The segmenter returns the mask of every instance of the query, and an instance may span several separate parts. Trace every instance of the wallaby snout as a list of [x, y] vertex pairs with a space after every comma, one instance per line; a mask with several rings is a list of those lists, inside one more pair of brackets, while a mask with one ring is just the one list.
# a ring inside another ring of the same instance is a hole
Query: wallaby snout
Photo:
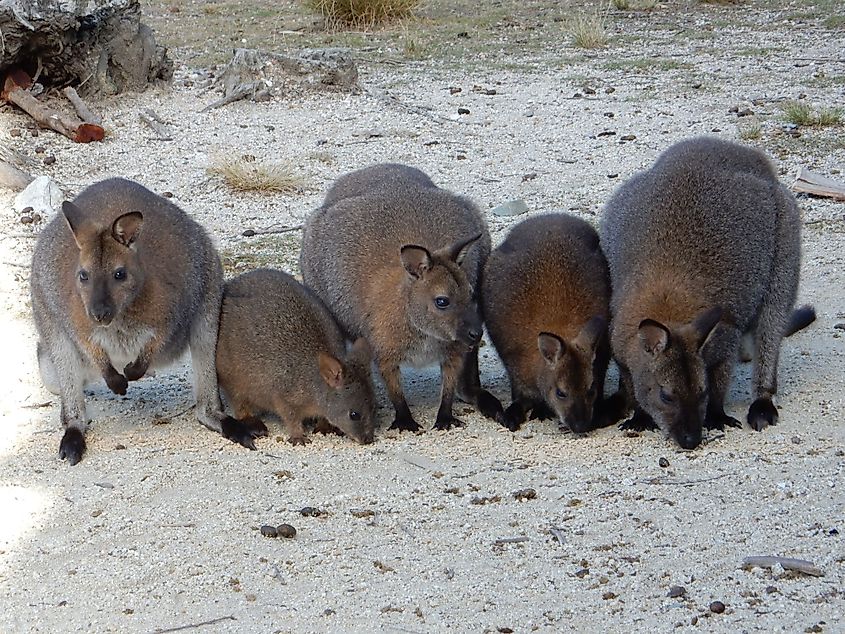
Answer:
[[457, 334], [457, 339], [464, 342], [470, 349], [478, 345], [483, 335], [483, 329], [482, 320], [477, 306], [474, 302], [467, 309], [464, 315]]

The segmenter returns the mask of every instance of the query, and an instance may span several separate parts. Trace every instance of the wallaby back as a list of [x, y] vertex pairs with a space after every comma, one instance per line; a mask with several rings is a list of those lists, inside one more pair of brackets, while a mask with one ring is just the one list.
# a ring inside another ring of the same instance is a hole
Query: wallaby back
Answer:
[[[400, 362], [423, 365], [460, 355], [480, 341], [482, 329], [474, 291], [479, 282], [481, 268], [489, 253], [490, 241], [482, 215], [473, 202], [432, 185], [420, 170], [391, 164], [362, 169], [342, 177], [325, 205], [311, 215], [306, 223], [300, 262], [305, 283], [327, 304], [348, 336], [368, 339], [395, 406], [402, 410], [399, 425], [416, 428], [402, 396], [398, 371]], [[449, 371], [459, 372], [462, 366], [458, 358]], [[452, 421], [450, 403], [448, 417], [443, 413], [443, 425]]]
[[198, 392], [198, 416], [204, 425], [222, 431], [215, 381], [214, 350], [221, 291], [222, 271], [219, 259], [205, 231], [176, 206], [133, 181], [115, 178], [89, 186], [72, 202], [65, 202], [62, 212], [47, 225], [39, 237], [33, 256], [31, 288], [35, 323], [40, 337], [39, 362], [45, 382], [62, 394], [62, 422], [68, 429], [60, 447], [61, 456], [77, 463], [85, 449], [82, 433], [87, 427], [83, 391], [84, 383], [102, 376], [113, 391], [124, 395], [129, 381], [140, 379], [150, 367], [164, 365], [181, 355], [190, 343]]
[[587, 222], [566, 214], [549, 214], [528, 219], [515, 226], [502, 244], [490, 254], [483, 277], [483, 312], [490, 337], [509, 374], [514, 402], [505, 412], [505, 424], [514, 430], [524, 421], [526, 409], [533, 409], [536, 415], [548, 408], [560, 422], [579, 432], [594, 428], [595, 409], [603, 394], [604, 379], [609, 357], [606, 331], [610, 296], [609, 274], [596, 231]]
[[333, 426], [360, 443], [373, 442], [375, 403], [371, 379], [369, 350], [362, 339], [347, 352], [345, 340], [333, 317], [318, 298], [290, 275], [277, 270], [260, 269], [236, 277], [225, 285], [217, 351], [217, 369], [220, 387], [239, 419], [266, 412], [277, 414], [287, 426], [293, 443], [305, 442], [302, 423], [307, 418], [325, 418]]
[[[764, 155], [755, 149], [716, 139], [702, 138], [680, 142], [666, 151], [649, 171], [641, 173], [620, 187], [606, 206], [601, 233], [602, 246], [608, 258], [613, 288], [611, 334], [612, 348], [641, 410], [686, 448], [700, 443], [702, 425], [714, 427], [739, 424], [724, 413], [723, 403], [742, 332], [755, 330], [764, 350], [755, 373], [757, 396], [769, 401], [776, 388], [775, 377], [780, 340], [786, 332], [796, 297], [800, 259], [800, 218], [793, 196], [780, 184]], [[771, 423], [773, 408], [762, 406]], [[753, 426], [761, 425], [758, 415], [750, 416]]]

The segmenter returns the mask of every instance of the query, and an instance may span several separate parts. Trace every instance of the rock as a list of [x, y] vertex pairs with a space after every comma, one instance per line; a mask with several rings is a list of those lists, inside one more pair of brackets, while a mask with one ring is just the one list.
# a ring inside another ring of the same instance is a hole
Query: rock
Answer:
[[606, 94], [612, 94], [614, 91], [615, 93], [615, 88], [611, 86], [608, 87], [604, 89]]
[[28, 215], [24, 215], [20, 217], [20, 222], [23, 224], [32, 224], [33, 222], [33, 218]]
[[32, 181], [15, 199], [13, 207], [21, 214], [28, 206], [32, 212], [36, 212], [46, 218], [52, 217], [65, 199], [64, 194], [56, 182], [47, 176], [39, 176]]
[[56, 161], [56, 157], [52, 155], [49, 155], [44, 157], [43, 161], [44, 165], [51, 165], [55, 163]]
[[465, 115], [470, 114], [470, 110], [467, 108], [463, 107], [459, 107], [456, 112], [460, 115]]
[[13, 137], [21, 137], [22, 133], [20, 129], [16, 128], [12, 128], [9, 132], [10, 136]]
[[624, 142], [627, 141], [632, 141], [636, 139], [636, 135], [631, 134], [620, 136], [620, 140]]
[[449, 90], [450, 94], [457, 94], [462, 92], [462, 88], [460, 87], [449, 87]]
[[278, 532], [275, 526], [268, 525], [263, 525], [259, 528], [262, 536], [274, 538], [278, 536]]
[[682, 586], [674, 585], [670, 587], [668, 592], [667, 597], [672, 598], [677, 598], [682, 597], [686, 595], [686, 589]]
[[589, 86], [585, 86], [583, 89], [583, 93], [587, 95], [595, 95], [596, 93], [595, 89]]
[[490, 213], [497, 216], [506, 217], [519, 215], [528, 211], [528, 205], [521, 199], [516, 199], [502, 204], [492, 209]]
[[709, 608], [712, 613], [719, 614], [723, 613], [725, 610], [725, 604], [720, 601], [714, 601], [710, 604]]
[[535, 499], [537, 495], [535, 489], [531, 488], [524, 488], [516, 491], [512, 493], [513, 497], [518, 501], [522, 501]]
[[278, 536], [284, 538], [291, 538], [295, 537], [297, 532], [295, 528], [291, 525], [287, 524], [282, 524], [276, 527], [276, 531]]
[[834, 329], [841, 330], [845, 330], [845, 323], [838, 323], [834, 325]]
[[667, 458], [663, 457], [662, 456], [659, 460], [659, 466], [662, 468], [667, 468], [670, 464]]

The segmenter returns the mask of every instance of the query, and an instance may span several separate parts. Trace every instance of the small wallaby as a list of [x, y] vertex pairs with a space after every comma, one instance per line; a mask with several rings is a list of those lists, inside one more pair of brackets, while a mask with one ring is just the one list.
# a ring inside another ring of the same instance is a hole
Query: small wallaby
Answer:
[[239, 276], [225, 284], [217, 350], [217, 370], [220, 389], [234, 410], [236, 419], [254, 420], [256, 415], [266, 412], [276, 414], [286, 426], [291, 444], [308, 443], [302, 423], [307, 419], [326, 419], [331, 425], [361, 444], [373, 443], [375, 402], [370, 371], [371, 358], [366, 340], [358, 339], [347, 354], [345, 339], [333, 317], [318, 298], [290, 275], [276, 270], [260, 269]]
[[483, 312], [489, 335], [508, 373], [512, 392], [512, 404], [504, 411], [502, 423], [513, 432], [524, 422], [529, 409], [534, 418], [552, 415], [575, 432], [583, 432], [616, 422], [603, 414], [605, 376], [610, 356], [607, 329], [609, 315], [610, 285], [607, 264], [599, 246], [599, 235], [587, 222], [566, 214], [549, 214], [528, 219], [515, 226], [504, 241], [491, 253], [484, 271], [482, 296]]
[[400, 363], [421, 366], [439, 362], [442, 375], [441, 401], [434, 427], [442, 430], [461, 423], [451, 414], [455, 392], [487, 412], [495, 398], [479, 387], [477, 349], [483, 330], [476, 297], [481, 271], [490, 250], [490, 239], [482, 214], [472, 202], [435, 186], [421, 170], [398, 164], [380, 164], [342, 176], [329, 191], [325, 204], [311, 215], [306, 223], [300, 262], [305, 283], [325, 302], [349, 337], [367, 339], [397, 415], [390, 428], [415, 431], [419, 429], [406, 402], [401, 383]]
[[780, 183], [765, 156], [755, 149], [713, 138], [697, 138], [677, 143], [662, 154], [652, 168], [632, 178], [617, 190], [606, 206], [601, 229], [602, 246], [609, 262], [613, 292], [611, 307], [611, 343], [629, 405], [637, 404], [633, 418], [623, 426], [639, 429], [657, 426], [687, 449], [699, 445], [703, 428], [740, 427], [741, 423], [724, 412], [724, 402], [743, 332], [754, 332], [756, 352], [753, 380], [755, 398], [746, 417], [751, 427], [758, 431], [777, 422], [778, 412], [773, 404], [780, 345], [783, 336], [812, 322], [816, 314], [810, 306], [793, 311], [798, 286], [800, 262], [800, 215], [793, 195]]
[[223, 273], [218, 256], [204, 229], [173, 204], [136, 183], [115, 177], [89, 186], [71, 202], [40, 233], [32, 259], [31, 286], [33, 314], [39, 337], [38, 358], [41, 375], [46, 387], [61, 397], [61, 421], [65, 429], [58, 453], [72, 465], [78, 463], [86, 448], [84, 434], [88, 425], [83, 386], [102, 377], [113, 392], [126, 395], [129, 381], [141, 379], [150, 368], [170, 364], [190, 347], [197, 394], [197, 417], [204, 425], [245, 446], [253, 446], [252, 439], [257, 432], [222, 415], [217, 388], [214, 362]]

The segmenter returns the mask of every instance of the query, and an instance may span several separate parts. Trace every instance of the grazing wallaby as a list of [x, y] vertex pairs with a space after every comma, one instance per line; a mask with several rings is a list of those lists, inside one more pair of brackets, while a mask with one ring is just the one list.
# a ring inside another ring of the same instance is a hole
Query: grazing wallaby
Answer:
[[512, 229], [503, 243], [491, 253], [484, 271], [482, 296], [483, 312], [489, 335], [509, 375], [513, 402], [504, 412], [502, 423], [513, 432], [523, 423], [530, 409], [533, 417], [547, 417], [550, 413], [574, 432], [584, 432], [616, 421], [607, 418], [602, 408], [605, 376], [610, 356], [607, 334], [610, 294], [609, 274], [596, 231], [587, 222], [566, 214], [550, 214], [525, 220]]
[[703, 428], [740, 427], [740, 422], [724, 413], [724, 402], [743, 332], [754, 332], [756, 352], [753, 380], [755, 397], [746, 419], [756, 431], [776, 423], [778, 414], [771, 400], [777, 389], [776, 376], [782, 336], [813, 321], [814, 311], [809, 306], [792, 312], [798, 286], [800, 259], [800, 216], [794, 197], [780, 183], [764, 155], [755, 149], [712, 138], [698, 138], [678, 143], [666, 151], [650, 170], [639, 174], [620, 187], [606, 206], [601, 231], [602, 245], [609, 262], [612, 284], [611, 345], [629, 402], [637, 405], [633, 419], [623, 425], [640, 429], [656, 425], [687, 449], [699, 445]]
[[329, 191], [326, 204], [312, 214], [306, 223], [300, 262], [305, 283], [328, 305], [349, 337], [364, 337], [369, 343], [397, 415], [390, 428], [418, 431], [402, 390], [400, 364], [423, 365], [440, 362], [442, 377], [441, 401], [434, 427], [443, 430], [460, 423], [451, 412], [456, 390], [487, 413], [497, 399], [479, 387], [477, 347], [483, 333], [476, 297], [481, 271], [490, 249], [490, 239], [481, 213], [471, 201], [434, 186], [430, 179], [417, 169], [397, 164], [383, 164], [362, 169], [341, 177]]
[[312, 418], [327, 419], [330, 424], [361, 444], [373, 443], [375, 402], [370, 371], [371, 361], [369, 347], [364, 339], [357, 340], [348, 354], [344, 337], [330, 312], [313, 293], [289, 275], [278, 270], [260, 269], [237, 277], [225, 284], [217, 350], [217, 372], [220, 387], [239, 419], [250, 419], [263, 412], [275, 413], [286, 426], [291, 444], [306, 444], [303, 421]]
[[64, 202], [62, 212], [47, 225], [40, 235], [33, 254], [31, 285], [33, 314], [39, 336], [38, 359], [43, 382], [61, 398], [61, 421], [66, 430], [60, 444], [60, 457], [73, 465], [79, 462], [86, 448], [84, 436], [88, 424], [83, 386], [102, 377], [113, 392], [126, 395], [129, 381], [141, 379], [149, 369], [172, 362], [190, 347], [198, 399], [197, 416], [202, 424], [243, 445], [252, 446], [252, 438], [259, 432], [222, 415], [216, 383], [214, 360], [221, 297], [222, 271], [219, 258], [204, 230], [176, 206], [138, 184], [116, 177], [89, 186], [72, 202]]

